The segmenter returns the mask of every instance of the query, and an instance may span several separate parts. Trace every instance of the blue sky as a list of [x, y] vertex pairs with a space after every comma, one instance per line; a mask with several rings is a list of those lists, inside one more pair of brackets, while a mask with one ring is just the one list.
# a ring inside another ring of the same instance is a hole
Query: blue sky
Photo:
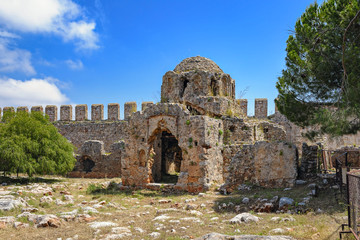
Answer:
[[269, 114], [274, 112], [273, 100], [277, 95], [275, 84], [285, 65], [286, 41], [297, 20], [313, 0], [261, 0], [256, 1], [234, 0], [219, 1], [203, 0], [126, 0], [0, 0], [0, 107], [11, 106], [21, 106], [75, 104], [104, 104], [105, 110], [108, 103], [119, 103], [123, 113], [123, 103], [130, 101], [137, 101], [139, 110], [142, 101], [159, 101], [162, 76], [185, 58], [198, 55], [212, 59], [217, 64], [236, 81], [236, 92], [238, 97], [243, 90], [248, 89], [243, 97], [249, 99], [248, 114], [253, 114], [254, 98], [269, 98]]

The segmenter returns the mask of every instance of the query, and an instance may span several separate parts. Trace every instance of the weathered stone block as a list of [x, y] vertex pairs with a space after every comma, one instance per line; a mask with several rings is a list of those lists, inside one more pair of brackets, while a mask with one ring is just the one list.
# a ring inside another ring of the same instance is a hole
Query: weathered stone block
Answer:
[[267, 111], [268, 102], [266, 98], [258, 98], [256, 99], [255, 100], [255, 117], [258, 118], [266, 118], [268, 114]]
[[137, 111], [137, 103], [135, 102], [126, 102], [124, 105], [124, 119], [127, 120], [128, 120], [131, 115], [135, 112]]
[[71, 121], [72, 119], [72, 106], [70, 105], [62, 105], [60, 108], [60, 120], [63, 121]]
[[92, 104], [91, 109], [91, 120], [94, 121], [99, 121], [104, 120], [104, 108], [103, 104]]
[[58, 111], [58, 110], [57, 106], [53, 105], [47, 105], [45, 108], [45, 114], [49, 116], [49, 120], [52, 121], [57, 121]]
[[21, 106], [17, 107], [17, 112], [23, 111], [28, 112], [29, 112], [28, 107], [26, 106]]
[[151, 101], [149, 102], [142, 102], [142, 111], [143, 111], [148, 107], [153, 104], [155, 104]]
[[246, 116], [247, 116], [247, 114], [248, 100], [246, 99], [237, 99], [237, 102], [243, 115]]
[[120, 105], [117, 103], [112, 103], [108, 104], [108, 120], [113, 121], [121, 120], [120, 119]]
[[88, 119], [88, 108], [86, 104], [82, 104], [80, 105], [76, 105], [75, 110], [75, 120], [78, 121], [84, 121]]
[[43, 107], [41, 106], [35, 106], [31, 107], [31, 112], [38, 112], [36, 111], [43, 113]]

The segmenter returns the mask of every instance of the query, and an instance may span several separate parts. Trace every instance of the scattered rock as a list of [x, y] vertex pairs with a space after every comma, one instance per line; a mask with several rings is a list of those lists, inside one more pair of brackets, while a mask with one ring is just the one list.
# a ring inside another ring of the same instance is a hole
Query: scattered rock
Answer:
[[95, 208], [87, 206], [88, 207], [83, 207], [82, 209], [84, 213], [99, 213]]
[[39, 210], [36, 208], [24, 208], [20, 211], [23, 213], [24, 212], [34, 213], [32, 212], [36, 212]]
[[149, 234], [150, 237], [155, 238], [159, 238], [161, 234], [158, 232], [153, 232]]
[[250, 198], [245, 197], [242, 199], [242, 203], [247, 204], [248, 204], [250, 200], [248, 199]]
[[52, 197], [48, 196], [42, 196], [44, 197], [40, 198], [40, 203], [45, 203], [43, 202], [49, 203], [53, 202], [53, 201]]
[[234, 224], [239, 224], [244, 222], [245, 223], [253, 222], [257, 222], [259, 221], [259, 217], [257, 217], [249, 213], [242, 213], [237, 215], [229, 221], [231, 222], [229, 223]]
[[14, 198], [15, 197], [10, 195], [0, 196], [0, 210], [7, 211], [9, 211], [15, 208], [20, 206], [24, 206], [24, 204], [19, 200], [17, 200]]
[[14, 222], [13, 226], [15, 226], [13, 227], [17, 229], [24, 228], [28, 228], [30, 225], [28, 223], [18, 222]]
[[89, 226], [94, 229], [96, 229], [106, 227], [110, 227], [117, 226], [117, 224], [112, 222], [92, 222], [94, 223], [90, 223]]
[[38, 215], [36, 219], [37, 227], [53, 227], [57, 228], [59, 227], [61, 223], [60, 219], [56, 216], [52, 214], [48, 214], [46, 215]]
[[225, 240], [229, 239], [234, 240], [295, 240], [295, 239], [289, 236], [263, 236], [251, 235], [231, 236], [221, 234], [217, 233], [210, 233], [198, 238], [195, 239], [198, 240]]
[[307, 183], [305, 180], [296, 180], [295, 183], [297, 185], [303, 185]]
[[269, 233], [274, 234], [282, 234], [286, 233], [286, 230], [285, 230], [281, 228], [276, 228], [269, 231], [271, 232]]
[[123, 233], [131, 233], [131, 230], [129, 228], [125, 227], [114, 227], [116, 228], [112, 228], [112, 233], [120, 234]]
[[142, 228], [138, 227], [135, 227], [134, 230], [140, 233], [144, 233], [145, 232]]
[[288, 206], [292, 205], [294, 202], [295, 201], [291, 198], [286, 197], [282, 197], [281, 199], [280, 197], [279, 205], [279, 209], [281, 209]]
[[153, 221], [163, 221], [163, 222], [168, 219], [170, 219], [170, 217], [166, 215], [161, 215], [159, 216], [154, 218]]

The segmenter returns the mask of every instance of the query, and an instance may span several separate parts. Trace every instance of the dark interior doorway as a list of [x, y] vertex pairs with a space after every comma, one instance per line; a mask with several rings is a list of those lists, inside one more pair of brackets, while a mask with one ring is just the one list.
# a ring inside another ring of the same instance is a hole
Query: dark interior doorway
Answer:
[[182, 151], [178, 144], [178, 140], [171, 133], [164, 131], [160, 131], [153, 142], [153, 148], [155, 153], [154, 156], [154, 162], [152, 166], [152, 175], [154, 182], [159, 183], [177, 183], [180, 171], [182, 158]]

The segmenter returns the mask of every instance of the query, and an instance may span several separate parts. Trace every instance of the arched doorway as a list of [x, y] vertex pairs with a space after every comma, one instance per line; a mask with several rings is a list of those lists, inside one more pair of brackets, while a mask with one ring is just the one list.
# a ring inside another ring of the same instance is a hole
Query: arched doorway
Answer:
[[176, 139], [174, 135], [167, 131], [161, 130], [157, 130], [152, 139], [151, 144], [149, 156], [151, 160], [149, 161], [150, 165], [151, 173], [151, 180], [156, 183], [172, 183], [176, 184], [180, 173], [182, 157], [182, 151], [178, 144], [178, 140]]

